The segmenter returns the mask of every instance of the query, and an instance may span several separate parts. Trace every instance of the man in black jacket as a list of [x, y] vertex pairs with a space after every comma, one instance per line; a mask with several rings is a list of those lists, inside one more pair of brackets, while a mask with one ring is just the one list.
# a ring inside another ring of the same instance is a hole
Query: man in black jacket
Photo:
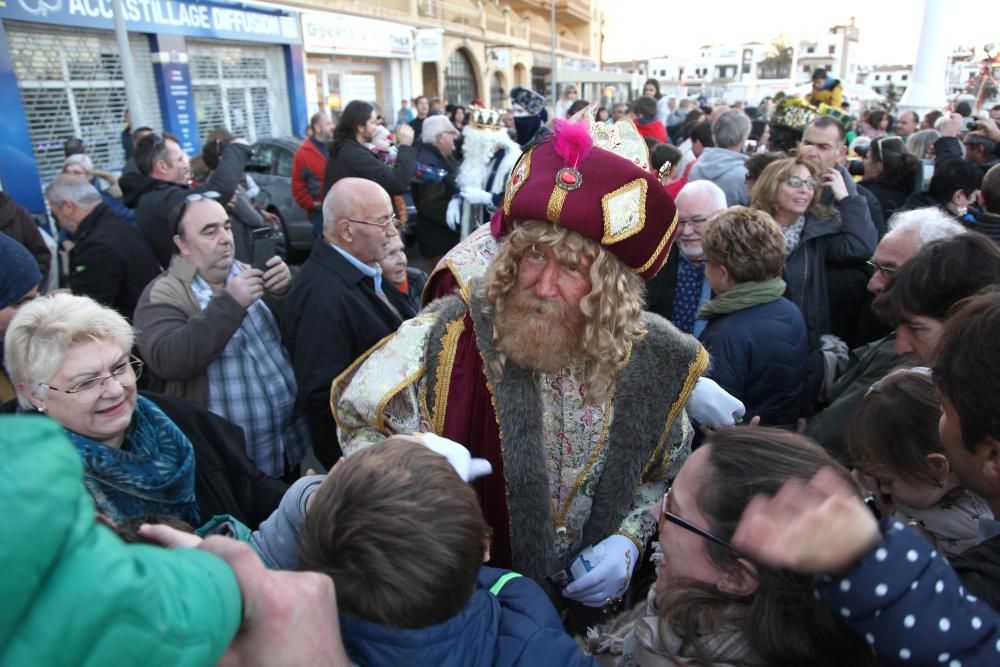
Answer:
[[142, 236], [134, 227], [121, 219], [103, 202], [97, 189], [84, 178], [65, 174], [57, 177], [44, 191], [51, 210], [59, 225], [74, 237], [74, 244], [69, 254], [69, 285], [74, 294], [86, 296], [114, 309], [131, 321], [140, 295], [147, 284], [160, 273], [161, 268]]
[[408, 125], [402, 125], [396, 130], [397, 152], [395, 165], [391, 168], [364, 145], [372, 141], [377, 124], [377, 116], [373, 106], [366, 102], [356, 100], [348, 104], [340, 118], [334, 133], [330, 157], [326, 164], [322, 193], [324, 199], [332, 186], [344, 178], [353, 177], [374, 181], [391, 196], [401, 195], [408, 191], [416, 166], [416, 150], [413, 146], [414, 134], [413, 128]]
[[190, 168], [187, 156], [174, 136], [150, 134], [137, 141], [134, 155], [139, 172], [125, 175], [119, 181], [125, 204], [136, 210], [137, 225], [149, 244], [159, 264], [168, 267], [174, 248], [169, 221], [172, 212], [189, 194], [213, 191], [218, 193], [217, 199], [222, 202], [230, 202], [243, 175], [246, 163], [253, 153], [245, 139], [236, 139], [225, 146], [218, 166], [207, 180], [197, 188], [190, 188]]
[[389, 240], [398, 235], [391, 201], [387, 193], [375, 182], [357, 178], [346, 178], [337, 182], [325, 198], [323, 237], [316, 242], [285, 300], [282, 316], [283, 340], [291, 356], [299, 390], [299, 402], [305, 408], [315, 455], [326, 466], [331, 467], [341, 454], [330, 406], [330, 385], [333, 379], [380, 340], [396, 330], [403, 321], [416, 314], [405, 296], [392, 286], [384, 283], [379, 262], [385, 256]]

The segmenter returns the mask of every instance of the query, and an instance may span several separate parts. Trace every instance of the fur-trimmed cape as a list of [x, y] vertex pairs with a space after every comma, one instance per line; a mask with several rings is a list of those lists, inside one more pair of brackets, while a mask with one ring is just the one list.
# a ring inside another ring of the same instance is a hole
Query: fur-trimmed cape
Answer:
[[[467, 294], [468, 304], [458, 294], [440, 299], [428, 307], [439, 314], [429, 336], [425, 360], [426, 404], [435, 424], [450, 437], [464, 438], [474, 455], [494, 459], [494, 478], [502, 472], [507, 525], [497, 525], [496, 514], [490, 511], [502, 499], [484, 497], [484, 509], [498, 539], [509, 538], [512, 568], [540, 582], [566, 564], [558, 561], [554, 549], [556, 534], [551, 510], [550, 487], [544, 448], [541, 388], [537, 374], [507, 360], [500, 374], [493, 371], [498, 354], [491, 341], [492, 323], [485, 315], [478, 295], [481, 282], [476, 280]], [[679, 425], [677, 419], [696, 382], [708, 365], [708, 355], [695, 338], [682, 333], [658, 315], [643, 313], [649, 333], [633, 344], [629, 360], [616, 383], [606, 444], [607, 458], [593, 498], [591, 513], [582, 531], [581, 547], [598, 542], [619, 530], [640, 484], [666, 469], [672, 430]], [[483, 405], [469, 395], [488, 390], [499, 434], [499, 452], [488, 451], [491, 443], [474, 441], [482, 426], [469, 423], [470, 405]], [[455, 362], [457, 349], [474, 343], [481, 357], [481, 372], [475, 376]]]

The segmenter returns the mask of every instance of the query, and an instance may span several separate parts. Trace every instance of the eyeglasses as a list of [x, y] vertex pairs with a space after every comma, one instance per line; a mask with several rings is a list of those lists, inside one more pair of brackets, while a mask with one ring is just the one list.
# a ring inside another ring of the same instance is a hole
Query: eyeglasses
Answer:
[[877, 272], [881, 273], [887, 278], [892, 276], [899, 271], [898, 267], [888, 267], [882, 266], [878, 264], [872, 260], [867, 260], [866, 264]]
[[38, 383], [38, 385], [47, 389], [73, 395], [77, 395], [82, 398], [95, 396], [109, 379], [115, 379], [121, 387], [133, 386], [141, 375], [144, 362], [131, 356], [127, 361], [122, 362], [112, 368], [109, 375], [92, 377], [79, 382], [68, 389], [61, 389], [45, 383]]
[[660, 512], [658, 529], [662, 530], [663, 522], [667, 521], [687, 530], [717, 544], [733, 551], [739, 553], [730, 543], [695, 525], [668, 510], [670, 494], [673, 487], [669, 485], [663, 497]]
[[216, 191], [208, 191], [200, 193], [193, 193], [186, 196], [183, 201], [176, 206], [168, 219], [171, 228], [175, 234], [178, 232], [179, 225], [183, 218], [189, 205], [196, 202], [206, 200], [218, 201], [221, 197], [220, 193]]
[[803, 178], [796, 176], [789, 176], [786, 181], [789, 186], [796, 189], [800, 188], [804, 186], [811, 190], [815, 190], [819, 183], [818, 179], [810, 178]]
[[708, 218], [702, 216], [698, 216], [688, 219], [678, 219], [678, 226], [682, 228], [687, 225], [691, 225], [693, 227], [697, 227], [702, 225], [707, 222]]
[[347, 218], [349, 222], [374, 226], [379, 227], [384, 229], [387, 225], [398, 223], [398, 218], [394, 213], [386, 218], [380, 221], [366, 221]]

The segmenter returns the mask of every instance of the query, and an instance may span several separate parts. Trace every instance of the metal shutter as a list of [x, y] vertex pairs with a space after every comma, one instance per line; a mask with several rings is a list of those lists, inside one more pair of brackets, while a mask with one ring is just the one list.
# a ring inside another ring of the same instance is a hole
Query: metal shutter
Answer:
[[188, 39], [188, 53], [194, 96], [198, 133], [202, 140], [215, 127], [224, 126], [237, 136], [243, 137], [252, 143], [263, 137], [291, 135], [290, 111], [284, 60], [283, 47], [225, 42], [208, 42]]
[[[117, 44], [112, 32], [61, 28], [9, 22], [7, 26], [10, 51], [22, 96], [37, 165], [43, 182], [49, 181], [61, 172], [64, 160], [62, 146], [65, 139], [72, 136], [81, 137], [96, 168], [114, 172], [120, 171], [125, 161], [120, 138], [127, 106]], [[133, 127], [145, 125], [160, 129], [162, 121], [152, 68], [148, 38], [140, 34], [131, 34], [130, 42], [143, 118], [134, 120]]]

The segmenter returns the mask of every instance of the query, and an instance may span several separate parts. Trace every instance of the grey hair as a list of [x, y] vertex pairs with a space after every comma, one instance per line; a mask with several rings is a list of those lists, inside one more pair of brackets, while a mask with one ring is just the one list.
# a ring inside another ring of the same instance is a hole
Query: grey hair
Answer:
[[906, 146], [907, 150], [919, 159], [928, 159], [927, 156], [932, 146], [941, 136], [940, 132], [935, 129], [924, 129], [916, 132], [908, 138]]
[[917, 232], [919, 240], [918, 249], [930, 242], [945, 239], [949, 239], [966, 232], [966, 229], [938, 207], [926, 207], [897, 213], [893, 215], [888, 224], [889, 231], [886, 236], [913, 231]]
[[97, 189], [85, 178], [68, 174], [60, 174], [45, 189], [45, 197], [56, 206], [60, 206], [68, 202], [84, 207], [101, 202], [101, 196]]
[[450, 129], [456, 130], [448, 117], [443, 115], [431, 116], [426, 118], [422, 126], [421, 133], [421, 142], [428, 144], [434, 144], [441, 133]]
[[89, 174], [94, 174], [94, 166], [90, 157], [85, 154], [75, 154], [66, 158], [64, 162], [64, 168], [71, 164], [78, 164]]
[[37, 386], [49, 380], [58, 369], [69, 350], [75, 344], [92, 340], [102, 340], [117, 343], [126, 354], [130, 351], [134, 342], [134, 330], [124, 317], [112, 309], [101, 305], [88, 297], [58, 293], [38, 298], [21, 307], [12, 320], [5, 335], [4, 362], [10, 379], [16, 390], [19, 404], [28, 410], [33, 407], [25, 388], [39, 396], [44, 396], [43, 388]]
[[722, 113], [712, 125], [712, 134], [717, 147], [730, 148], [739, 147], [741, 150], [751, 131], [751, 122], [748, 116], [740, 110], [731, 109]]
[[725, 194], [721, 188], [711, 181], [706, 180], [690, 181], [681, 188], [675, 201], [679, 203], [682, 197], [686, 199], [692, 197], [705, 197], [711, 199], [715, 212], [727, 208], [727, 202]]

